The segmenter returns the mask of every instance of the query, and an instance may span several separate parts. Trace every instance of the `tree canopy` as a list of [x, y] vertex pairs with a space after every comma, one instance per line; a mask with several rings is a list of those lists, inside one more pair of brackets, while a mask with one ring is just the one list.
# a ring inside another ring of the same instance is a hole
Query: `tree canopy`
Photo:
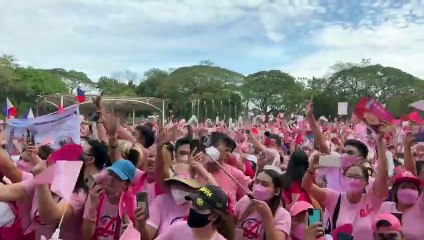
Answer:
[[204, 60], [197, 65], [164, 70], [164, 69], [153, 68], [145, 72], [141, 78], [134, 72], [127, 70], [112, 73], [108, 76], [104, 76], [95, 81], [91, 79], [83, 72], [76, 70], [66, 70], [61, 68], [47, 69], [41, 69], [20, 66], [15, 58], [10, 55], [3, 55], [0, 59], [0, 92], [4, 98], [0, 102], [4, 105], [5, 97], [9, 97], [22, 115], [29, 107], [33, 106], [37, 96], [58, 93], [75, 93], [77, 86], [86, 89], [96, 89], [106, 95], [156, 97], [169, 99], [168, 111], [176, 117], [188, 117], [195, 113], [200, 119], [220, 117], [229, 117], [236, 118], [248, 108], [252, 108], [267, 114], [282, 112], [290, 113], [301, 111], [306, 101], [313, 98], [317, 115], [337, 116], [337, 102], [348, 102], [350, 112], [360, 98], [366, 95], [371, 95], [386, 103], [389, 109], [396, 117], [408, 112], [408, 104], [421, 98], [424, 94], [424, 81], [399, 69], [371, 63], [370, 59], [364, 59], [359, 63], [338, 62], [329, 68], [328, 74], [322, 77], [309, 79], [305, 82], [299, 80], [287, 73], [279, 70], [261, 71], [245, 76], [239, 73], [215, 65], [212, 61]]

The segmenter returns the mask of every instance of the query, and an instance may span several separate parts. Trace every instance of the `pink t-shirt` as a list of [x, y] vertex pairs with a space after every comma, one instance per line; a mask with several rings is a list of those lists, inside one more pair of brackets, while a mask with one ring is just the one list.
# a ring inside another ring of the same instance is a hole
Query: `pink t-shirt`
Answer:
[[[418, 240], [423, 239], [424, 233], [424, 228], [419, 226], [419, 224], [424, 222], [424, 207], [423, 196], [421, 195], [418, 202], [406, 211], [402, 213], [402, 231], [405, 239], [410, 240]], [[396, 208], [396, 204], [393, 202], [384, 202], [380, 209], [382, 213], [400, 213]]]
[[[235, 214], [239, 222], [241, 217], [243, 221], [238, 223], [237, 227], [243, 229], [243, 240], [260, 240], [264, 239], [264, 231], [263, 221], [260, 215], [255, 211], [250, 214], [246, 216], [243, 216], [248, 208], [251, 201], [246, 195], [236, 203]], [[275, 229], [284, 232], [288, 236], [290, 235], [291, 223], [291, 217], [289, 212], [282, 207], [279, 207], [276, 212], [274, 216], [274, 221], [273, 221]]]
[[[189, 240], [193, 240], [197, 239], [195, 238], [191, 229], [187, 224], [187, 222], [183, 221], [182, 222], [178, 222], [169, 227], [169, 228], [156, 238], [156, 240], [182, 240], [180, 239]], [[225, 238], [217, 232], [216, 232], [214, 236], [211, 240], [225, 240]]]
[[[246, 194], [244, 190], [229, 177], [224, 171], [220, 169], [219, 171], [212, 174], [214, 178], [223, 191], [228, 194], [230, 201], [230, 206], [235, 206], [236, 201], [241, 198]], [[231, 175], [247, 190], [248, 188], [249, 177], [244, 175], [240, 170], [227, 164], [223, 164], [224, 169]]]
[[135, 190], [136, 193], [141, 192], [147, 192], [149, 204], [158, 194], [159, 196], [162, 192], [157, 190], [159, 190], [156, 182], [148, 183], [147, 180], [146, 176], [143, 176], [147, 173], [136, 168], [136, 172], [134, 180], [132, 185]]
[[[372, 190], [368, 192], [364, 194], [361, 200], [357, 203], [353, 204], [349, 202], [346, 196], [346, 192], [341, 194], [341, 201], [339, 213], [336, 225], [336, 227], [346, 224], [353, 224], [353, 235], [354, 239], [373, 239], [373, 232], [371, 227], [374, 219], [380, 208], [385, 198], [379, 198], [374, 195]], [[329, 216], [333, 216], [333, 213], [340, 193], [327, 188], [326, 191], [326, 197], [325, 208], [328, 212]]]
[[[123, 229], [118, 229], [122, 225], [117, 223], [121, 222], [119, 221], [119, 204], [111, 204], [105, 195], [101, 195], [99, 201], [99, 206], [97, 206], [97, 218], [95, 236], [93, 239], [100, 240], [114, 240], [115, 234], [121, 234]], [[91, 208], [91, 201], [87, 199], [85, 206], [83, 219], [89, 219], [87, 210]], [[115, 232], [120, 231], [117, 233]]]
[[[30, 223], [28, 227], [23, 231], [27, 234], [35, 230], [35, 235], [36, 239], [40, 239], [42, 235], [49, 239], [53, 234], [57, 226], [56, 224], [54, 225], [44, 223], [40, 218], [38, 210], [39, 203], [38, 201], [39, 197], [39, 193], [36, 189], [32, 181], [32, 178], [27, 178], [22, 183], [25, 187], [29, 196], [32, 196], [32, 200], [31, 204], [30, 211], [24, 214], [24, 219], [27, 218], [28, 213], [30, 213], [29, 217]], [[87, 194], [81, 190], [77, 193], [73, 193], [69, 202], [70, 205], [73, 209], [74, 213], [71, 219], [65, 219], [61, 227], [61, 236], [63, 240], [68, 240], [77, 239], [81, 238], [81, 231], [75, 231], [76, 228], [81, 229], [81, 219], [83, 212], [85, 202], [87, 198]], [[59, 203], [64, 201], [62, 198], [54, 194], [53, 195], [54, 200]], [[28, 207], [27, 205], [23, 204], [24, 209]]]
[[166, 231], [170, 226], [179, 221], [181, 222], [188, 213], [190, 207], [189, 203], [181, 205], [177, 205], [170, 194], [161, 194], [155, 198], [149, 207], [149, 211], [150, 215], [149, 219], [147, 220], [147, 224], [157, 229], [158, 229], [158, 235]]

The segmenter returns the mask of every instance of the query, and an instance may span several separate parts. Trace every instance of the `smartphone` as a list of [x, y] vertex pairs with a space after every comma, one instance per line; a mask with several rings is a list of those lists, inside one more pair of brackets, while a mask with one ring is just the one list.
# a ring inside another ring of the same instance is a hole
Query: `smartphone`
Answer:
[[321, 222], [321, 210], [319, 209], [313, 208], [309, 208], [308, 211], [308, 226], [310, 226], [318, 222]]
[[417, 143], [422, 142], [424, 142], [424, 131], [421, 131], [415, 134], [415, 138]]
[[35, 145], [35, 135], [32, 133], [27, 129], [27, 144], [31, 146]]
[[86, 184], [90, 190], [91, 189], [92, 189], [95, 184], [95, 180], [93, 176], [91, 175], [89, 175], [87, 179]]
[[190, 153], [191, 153], [195, 150], [197, 151], [193, 154], [198, 154], [198, 153], [203, 151], [205, 149], [201, 146], [203, 146], [200, 142], [200, 140], [196, 139], [195, 139], [190, 142]]
[[349, 234], [345, 233], [341, 233], [343, 232], [339, 233], [338, 232], [338, 236], [337, 240], [353, 240], [353, 236]]
[[140, 207], [144, 209], [146, 219], [147, 218], [149, 218], [149, 210], [148, 199], [147, 192], [140, 192], [136, 194], [137, 207]]
[[341, 161], [339, 156], [331, 155], [324, 155], [319, 157], [319, 165], [325, 167], [341, 167]]

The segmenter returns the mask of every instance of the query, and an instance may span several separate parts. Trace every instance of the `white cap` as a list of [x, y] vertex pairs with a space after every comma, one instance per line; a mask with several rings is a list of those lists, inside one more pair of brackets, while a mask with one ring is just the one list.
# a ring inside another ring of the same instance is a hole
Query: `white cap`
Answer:
[[218, 160], [220, 156], [220, 152], [214, 147], [212, 146], [205, 149], [205, 151], [206, 155], [212, 159], [212, 160], [216, 161]]

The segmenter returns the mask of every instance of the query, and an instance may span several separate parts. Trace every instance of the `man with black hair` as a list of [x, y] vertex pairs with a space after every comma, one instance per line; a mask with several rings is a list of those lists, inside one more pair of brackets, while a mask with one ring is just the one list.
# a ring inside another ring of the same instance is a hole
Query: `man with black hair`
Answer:
[[191, 138], [189, 137], [185, 137], [177, 140], [175, 144], [175, 159], [177, 163], [188, 163], [188, 161], [190, 154], [190, 148]]
[[155, 140], [155, 134], [151, 127], [150, 127], [147, 125], [140, 125], [136, 127], [134, 133], [134, 137], [136, 138], [137, 142], [141, 144], [146, 149], [153, 145]]
[[[218, 184], [228, 195], [232, 206], [242, 197], [247, 193], [244, 191], [248, 189], [248, 183], [249, 177], [244, 175], [244, 173], [238, 169], [224, 162], [229, 158], [231, 153], [236, 147], [236, 142], [227, 135], [223, 133], [213, 133], [211, 137], [211, 141], [212, 147], [206, 148], [205, 167], [211, 174], [214, 178]], [[223, 169], [233, 177], [240, 185], [236, 184], [224, 171]]]
[[97, 140], [92, 140], [84, 141], [83, 139], [82, 143], [83, 149], [83, 153], [82, 160], [86, 163], [86, 167], [89, 168], [95, 167], [93, 168], [96, 168], [92, 170], [99, 170], [103, 169], [106, 165], [110, 166], [111, 165], [108, 153], [108, 147], [103, 143]]
[[350, 139], [346, 141], [344, 145], [344, 152], [348, 155], [353, 155], [364, 160], [366, 160], [367, 157], [369, 152], [368, 147], [362, 142], [358, 140], [354, 139]]

